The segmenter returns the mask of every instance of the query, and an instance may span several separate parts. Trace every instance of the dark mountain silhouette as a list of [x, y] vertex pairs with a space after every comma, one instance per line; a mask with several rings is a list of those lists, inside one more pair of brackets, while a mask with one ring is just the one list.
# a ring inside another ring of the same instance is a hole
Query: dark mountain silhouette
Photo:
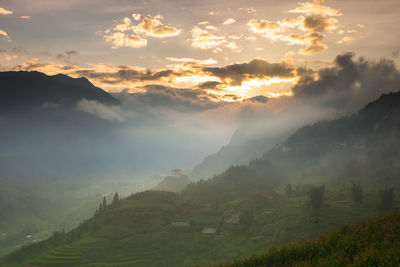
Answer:
[[51, 76], [35, 71], [29, 72], [21, 71], [15, 72], [11, 71], [9, 72], [0, 72], [0, 111], [4, 112], [39, 107], [47, 103], [60, 104], [68, 106], [74, 104], [81, 99], [94, 100], [104, 104], [114, 105], [118, 105], [119, 101], [106, 92], [90, 83], [86, 78], [74, 78], [61, 74]]

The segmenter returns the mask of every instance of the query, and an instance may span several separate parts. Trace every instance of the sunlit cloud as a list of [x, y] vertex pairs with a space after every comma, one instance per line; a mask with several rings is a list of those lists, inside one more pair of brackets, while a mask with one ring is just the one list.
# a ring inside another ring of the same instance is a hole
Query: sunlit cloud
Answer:
[[107, 42], [109, 42], [113, 44], [112, 48], [126, 47], [137, 48], [146, 47], [147, 45], [147, 40], [140, 37], [140, 36], [132, 34], [130, 35], [126, 35], [125, 33], [121, 32], [117, 32], [111, 33], [107, 32], [104, 36]]
[[8, 34], [4, 30], [0, 29], [0, 38], [2, 35], [3, 39], [4, 39], [8, 41], [12, 41], [11, 40]]
[[288, 36], [284, 37], [290, 44], [299, 44], [305, 46], [304, 48], [300, 49], [298, 53], [305, 55], [313, 55], [321, 52], [327, 49], [328, 47], [323, 43], [322, 42], [324, 35], [318, 32], [313, 32], [304, 35], [292, 34]]
[[[327, 32], [332, 33], [339, 28], [339, 21], [334, 17], [343, 15], [337, 10], [320, 4], [324, 1], [315, 1], [313, 2], [309, 2], [299, 3], [297, 8], [287, 11], [290, 13], [299, 13], [304, 14], [294, 18], [285, 18], [279, 21], [273, 21], [262, 19], [250, 19], [248, 25], [251, 31], [260, 34], [264, 37], [274, 41], [282, 41], [286, 42], [290, 45], [300, 45], [305, 46], [298, 51], [299, 54], [308, 55], [308, 56], [318, 54], [329, 48], [323, 42], [324, 36], [323, 32]], [[305, 32], [305, 34], [299, 34], [298, 31]]]
[[112, 48], [127, 47], [135, 48], [139, 48], [146, 47], [148, 40], [144, 37], [164, 38], [176, 36], [180, 34], [181, 30], [177, 28], [163, 24], [161, 21], [164, 18], [160, 15], [152, 16], [151, 15], [143, 16], [144, 15], [133, 13], [132, 17], [134, 21], [140, 21], [135, 26], [131, 19], [127, 17], [123, 18], [121, 22], [115, 25], [111, 28], [104, 31], [103, 35], [106, 41], [113, 44]]
[[276, 97], [282, 95], [289, 95], [294, 83], [299, 79], [295, 67], [282, 62], [272, 63], [259, 59], [248, 62], [232, 64], [224, 67], [211, 67], [203, 63], [216, 63], [213, 59], [203, 60], [196, 60], [189, 58], [166, 58], [177, 63], [172, 69], [151, 69], [132, 66], [117, 66], [110, 64], [94, 64], [89, 68], [84, 68], [74, 65], [66, 65], [50, 62], [42, 62], [37, 59], [33, 59], [22, 64], [15, 66], [13, 70], [40, 71], [50, 75], [61, 73], [76, 77], [86, 77], [95, 85], [112, 92], [117, 92], [128, 89], [130, 93], [138, 93], [150, 87], [159, 86], [163, 88], [174, 88], [191, 92], [196, 90], [205, 94], [210, 101], [239, 101], [256, 96], [261, 95], [268, 97]]
[[19, 17], [22, 19], [28, 19], [31, 17], [27, 15], [24, 15]]
[[312, 15], [331, 16], [340, 16], [343, 14], [338, 10], [334, 9], [328, 6], [321, 5], [322, 1], [315, 1], [314, 3], [312, 2], [299, 2], [297, 7], [294, 9], [287, 11], [290, 13], [300, 13], [308, 15]]
[[0, 15], [9, 15], [13, 14], [13, 11], [5, 9], [1, 7], [0, 8]]
[[170, 57], [166, 57], [167, 60], [174, 62], [194, 63], [198, 63], [204, 65], [213, 65], [218, 63], [218, 61], [214, 59], [210, 58], [209, 58], [205, 60], [199, 60], [191, 58], [180, 58]]
[[6, 50], [2, 49], [0, 49], [0, 61], [4, 60], [8, 62], [12, 60], [17, 58], [18, 56], [14, 53], [10, 53]]
[[192, 37], [192, 45], [193, 47], [205, 50], [211, 50], [215, 53], [222, 51], [223, 48], [228, 48], [234, 50], [238, 50], [238, 47], [235, 42], [229, 41], [223, 36], [221, 35], [216, 35], [212, 33], [210, 33], [207, 29], [203, 29], [199, 26], [194, 26], [191, 31]]
[[253, 7], [249, 7], [251, 8], [238, 8], [238, 10], [243, 11], [244, 11], [249, 14], [256, 14], [256, 9]]
[[221, 24], [226, 25], [232, 24], [236, 22], [236, 20], [232, 18], [229, 18], [227, 19]]
[[134, 18], [136, 17], [135, 21], [136, 20], [142, 21], [140, 23], [131, 27], [132, 31], [138, 34], [144, 34], [144, 35], [158, 38], [162, 38], [176, 36], [180, 34], [181, 30], [177, 28], [170, 26], [164, 25], [160, 20], [164, 18], [160, 15], [158, 15], [153, 17], [149, 15], [145, 17], [142, 16], [138, 17], [137, 14], [134, 14]]

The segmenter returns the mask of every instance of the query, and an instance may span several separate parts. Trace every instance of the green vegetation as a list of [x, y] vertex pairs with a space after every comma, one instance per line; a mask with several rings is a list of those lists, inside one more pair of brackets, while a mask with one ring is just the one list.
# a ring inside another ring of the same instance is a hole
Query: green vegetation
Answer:
[[221, 267], [262, 266], [400, 266], [400, 212], [397, 211], [386, 215], [350, 226], [343, 226], [338, 230], [328, 234], [324, 234], [314, 239], [284, 246], [280, 248], [272, 247], [267, 253], [253, 256], [243, 259], [220, 265]]
[[[109, 204], [102, 204], [94, 216], [70, 232], [56, 232], [50, 239], [22, 248], [0, 260], [0, 266], [18, 266], [29, 263], [33, 266], [188, 266], [202, 265], [241, 258], [254, 253], [260, 253], [271, 247], [284, 245], [290, 242], [298, 241], [357, 222], [362, 219], [377, 216], [380, 211], [380, 191], [366, 190], [363, 203], [355, 205], [351, 198], [351, 184], [326, 184], [324, 196], [324, 201], [318, 212], [319, 224], [314, 224], [314, 211], [307, 195], [288, 197], [272, 191], [263, 191], [228, 200], [220, 199], [219, 209], [215, 209], [215, 203], [186, 195], [159, 191], [149, 191], [132, 195], [124, 199], [118, 199]], [[240, 224], [228, 224], [225, 220], [234, 214], [240, 214]], [[217, 234], [206, 235], [200, 233], [204, 227], [217, 228]], [[184, 222], [188, 224], [174, 224], [174, 222]]]

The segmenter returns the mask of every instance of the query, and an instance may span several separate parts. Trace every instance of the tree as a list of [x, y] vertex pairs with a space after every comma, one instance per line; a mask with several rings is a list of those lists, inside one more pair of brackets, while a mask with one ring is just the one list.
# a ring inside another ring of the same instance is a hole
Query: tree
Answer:
[[363, 192], [360, 184], [357, 184], [353, 182], [352, 185], [352, 198], [353, 202], [358, 204], [363, 202]]
[[102, 205], [102, 209], [105, 209], [107, 207], [107, 203], [106, 198], [104, 195]]
[[312, 208], [317, 210], [321, 208], [323, 201], [325, 190], [325, 185], [322, 185], [318, 187], [314, 186], [312, 186], [309, 192], [309, 198]]
[[119, 197], [117, 192], [116, 192], [113, 199], [112, 204], [113, 205], [117, 205], [119, 202]]
[[391, 210], [393, 208], [394, 204], [394, 198], [395, 196], [393, 187], [384, 187], [386, 188], [380, 191], [381, 204], [381, 208], [385, 211]]
[[293, 191], [292, 185], [291, 184], [287, 184], [285, 187], [285, 193], [286, 197], [290, 197], [288, 198], [292, 197], [294, 192]]

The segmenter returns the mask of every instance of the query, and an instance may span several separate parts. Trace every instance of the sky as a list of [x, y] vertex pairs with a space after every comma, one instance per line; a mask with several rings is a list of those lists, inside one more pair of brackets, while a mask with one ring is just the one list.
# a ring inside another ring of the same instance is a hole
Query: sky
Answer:
[[140, 1], [116, 0], [70, 0], [66, 1], [40, 0], [0, 0], [0, 70], [37, 70], [50, 74], [63, 73], [76, 77], [85, 76], [96, 85], [111, 92], [143, 93], [157, 86], [165, 88], [182, 89], [195, 94], [209, 102], [228, 102], [241, 101], [259, 96], [268, 98], [292, 95], [294, 86], [300, 81], [305, 69], [314, 71], [331, 66], [337, 55], [349, 51], [372, 60], [386, 58], [399, 64], [400, 34], [400, 3], [396, 0], [372, 0], [290, 1], [286, 0], [220, 1], [185, 1], [181, 0], [167, 1], [154, 0]]
[[400, 91], [400, 66], [400, 4], [398, 0], [310, 0], [306, 1], [272, 0], [221, 1], [155, 0], [138, 1], [127, 0], [0, 0], [0, 71], [39, 71], [51, 75], [60, 73], [75, 77], [86, 77], [95, 85], [113, 94], [121, 102], [121, 106], [106, 106], [100, 103], [83, 100], [76, 104], [76, 109], [126, 126], [123, 133], [135, 148], [147, 143], [149, 152], [168, 162], [160, 164], [162, 170], [179, 167], [189, 169], [202, 160], [205, 156], [218, 151], [222, 145], [243, 143], [253, 139], [287, 132], [316, 121], [335, 118], [356, 112], [369, 102], [375, 100], [383, 93]]

